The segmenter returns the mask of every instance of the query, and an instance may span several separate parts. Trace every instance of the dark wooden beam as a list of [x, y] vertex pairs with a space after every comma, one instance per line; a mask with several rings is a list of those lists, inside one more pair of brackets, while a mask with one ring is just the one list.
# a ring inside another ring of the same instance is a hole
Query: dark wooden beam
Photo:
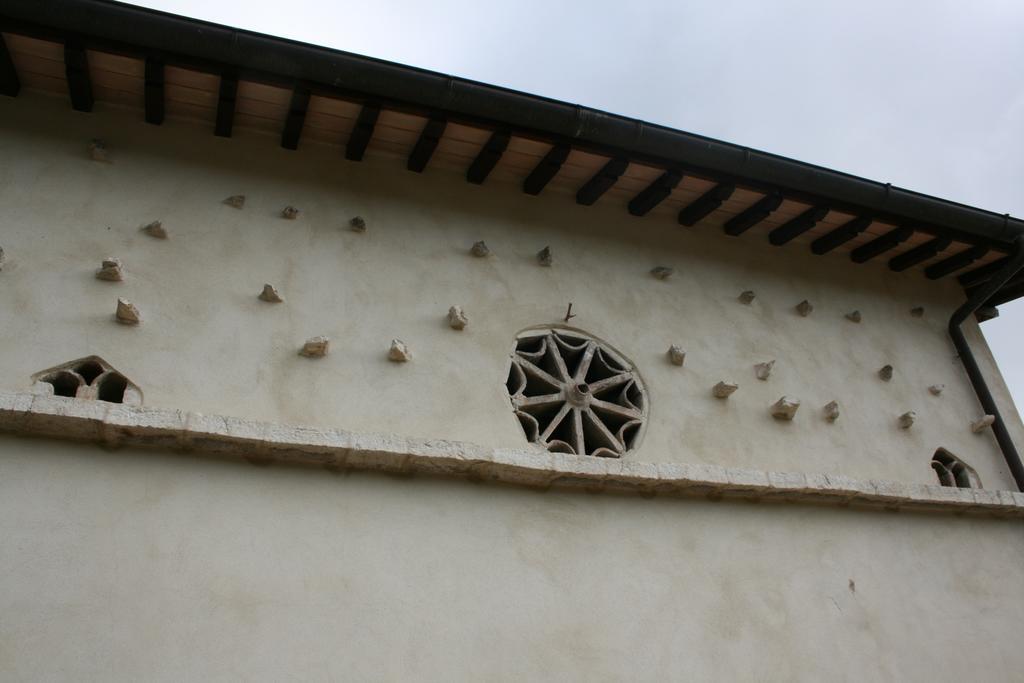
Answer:
[[811, 244], [811, 249], [814, 254], [823, 255], [849, 241], [866, 230], [873, 221], [870, 217], [863, 216], [854, 218], [829, 233], [818, 238]]
[[989, 247], [978, 245], [969, 248], [929, 266], [925, 270], [925, 274], [927, 278], [933, 280], [941, 278], [965, 267], [971, 264], [988, 253]]
[[380, 111], [380, 106], [376, 103], [365, 103], [362, 108], [346, 145], [345, 158], [352, 161], [362, 161], [365, 151], [372, 136]]
[[1008, 283], [992, 296], [989, 300], [985, 302], [985, 306], [1000, 306], [1015, 299], [1019, 299], [1024, 296], [1024, 281], [1020, 282], [1015, 285], [1011, 283]]
[[578, 190], [576, 200], [578, 204], [589, 206], [594, 204], [603, 194], [615, 184], [628, 167], [629, 163], [626, 158], [616, 157], [608, 161], [603, 168]]
[[536, 196], [540, 193], [559, 171], [566, 160], [571, 150], [569, 145], [559, 144], [552, 147], [524, 181], [523, 186], [524, 193]]
[[720, 207], [722, 203], [730, 198], [735, 190], [735, 186], [731, 184], [720, 184], [710, 190], [681, 210], [678, 217], [679, 223], [687, 227], [691, 227]]
[[430, 117], [422, 130], [417, 142], [407, 161], [407, 169], [419, 173], [425, 169], [447, 126], [447, 120], [440, 116], [436, 115]]
[[224, 137], [231, 137], [232, 133], [237, 91], [237, 76], [232, 73], [221, 73], [218, 103], [214, 135]]
[[282, 133], [281, 146], [286, 149], [296, 150], [300, 139], [310, 98], [310, 89], [298, 85], [293, 91], [289, 109]]
[[0, 94], [15, 97], [20, 93], [20, 81], [2, 35], [0, 33]]
[[162, 61], [150, 57], [145, 60], [145, 121], [150, 124], [159, 125], [163, 123], [165, 115], [164, 72], [164, 65]]
[[850, 255], [851, 260], [856, 263], [863, 263], [901, 244], [911, 237], [914, 232], [912, 228], [903, 226], [896, 228], [853, 250]]
[[507, 148], [510, 141], [510, 134], [505, 131], [496, 131], [491, 136], [472, 163], [467, 171], [467, 181], [474, 184], [482, 184], [501, 158]]
[[990, 307], [998, 306], [1019, 298], [1024, 297], [1024, 276], [1019, 274], [1010, 280], [985, 303], [985, 306]]
[[889, 262], [889, 268], [896, 272], [901, 272], [935, 257], [939, 253], [949, 247], [952, 241], [950, 238], [938, 237], [927, 242], [917, 246], [903, 253], [892, 258]]
[[[1024, 287], [1024, 272], [1019, 272], [1012, 277], [1001, 287], [1000, 291], [1022, 287]], [[978, 291], [984, 283], [982, 283], [965, 291], [968, 298], [973, 297]], [[990, 304], [994, 306], [999, 304]], [[987, 301], [985, 305], [989, 305]]]
[[766, 218], [781, 205], [783, 199], [780, 193], [774, 192], [760, 199], [760, 200], [726, 222], [724, 228], [726, 234], [732, 236], [738, 236]]
[[1011, 257], [1007, 256], [997, 260], [958, 276], [959, 283], [965, 288], [972, 288], [987, 281], [997, 272], [1007, 265]]
[[667, 170], [631, 200], [628, 205], [628, 210], [631, 215], [642, 216], [646, 214], [669, 196], [682, 180], [683, 176], [682, 172], [675, 170]]
[[769, 241], [772, 245], [781, 246], [811, 229], [828, 214], [829, 210], [827, 206], [816, 206], [810, 208], [781, 226], [769, 232]]
[[88, 112], [92, 110], [94, 102], [87, 57], [84, 47], [75, 41], [67, 40], [64, 46], [64, 57], [66, 76], [71, 103], [73, 110]]

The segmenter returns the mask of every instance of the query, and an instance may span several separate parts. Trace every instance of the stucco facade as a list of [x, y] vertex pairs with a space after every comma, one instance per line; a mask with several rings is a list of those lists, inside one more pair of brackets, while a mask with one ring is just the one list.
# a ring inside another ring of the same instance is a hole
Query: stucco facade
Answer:
[[[0, 391], [28, 393], [33, 373], [75, 358], [98, 354], [142, 389], [146, 406], [272, 422], [529, 450], [504, 386], [516, 335], [529, 328], [560, 325], [571, 301], [571, 325], [605, 341], [634, 363], [645, 383], [650, 410], [641, 441], [623, 462], [706, 465], [937, 485], [929, 460], [941, 446], [973, 467], [987, 491], [1015, 489], [992, 433], [969, 428], [983, 414], [946, 334], [946, 321], [965, 296], [960, 286], [833, 256], [820, 257], [677, 225], [666, 208], [639, 222], [614, 201], [583, 208], [554, 192], [528, 198], [500, 178], [478, 188], [443, 166], [409, 174], [384, 153], [345, 163], [336, 146], [306, 142], [299, 153], [279, 148], [273, 138], [241, 127], [227, 140], [181, 119], [150, 127], [131, 109], [98, 104], [93, 115], [71, 112], [60, 98], [30, 92], [0, 103], [0, 244], [7, 255], [0, 277]], [[916, 512], [537, 490], [464, 481], [280, 466], [260, 467], [162, 450], [122, 449], [8, 435], [0, 445], [0, 674], [9, 679], [517, 680], [521, 679], [926, 680], [1012, 680], [1024, 663], [1017, 641], [1024, 592], [1024, 550], [1019, 519]], [[966, 329], [1018, 443], [1024, 430], [973, 318]], [[793, 421], [773, 420], [768, 407], [783, 394], [803, 402]], [[98, 281], [93, 273], [107, 255], [122, 259], [124, 282]], [[140, 308], [141, 325], [121, 326], [112, 319], [119, 296]], [[317, 334], [331, 338], [330, 354], [317, 360], [298, 355], [304, 341]], [[412, 362], [390, 363], [386, 353], [392, 337], [409, 344]], [[112, 163], [91, 161], [86, 144], [96, 137], [106, 142]], [[444, 317], [452, 304], [463, 307], [470, 324], [455, 332]], [[264, 283], [274, 283], [286, 301], [275, 305], [256, 299]], [[723, 379], [740, 385], [728, 399], [713, 398], [711, 388]], [[139, 229], [158, 218], [170, 237], [156, 240]], [[681, 368], [665, 358], [672, 343], [687, 350]], [[775, 359], [770, 378], [757, 380], [754, 365]], [[540, 267], [534, 254], [550, 244], [554, 264]], [[488, 259], [468, 254], [478, 239], [491, 246]], [[826, 421], [821, 407], [837, 400], [841, 417]], [[897, 418], [909, 410], [918, 415], [912, 429], [901, 429]], [[247, 196], [241, 211], [222, 202], [236, 193]], [[666, 281], [649, 275], [656, 265], [675, 269]], [[366, 218], [365, 233], [347, 227], [355, 215]], [[295, 221], [280, 217], [288, 204], [302, 211]], [[736, 300], [744, 289], [757, 293], [749, 306]], [[808, 317], [794, 310], [803, 299], [814, 304]], [[895, 370], [891, 382], [877, 375], [889, 363]]]
[[[671, 219], [638, 221], [613, 204], [579, 208], [556, 194], [527, 199], [501, 183], [472, 187], [440, 168], [421, 176], [400, 171], [386, 158], [339, 164], [334, 146], [307, 144], [299, 154], [277, 148], [270, 138], [240, 131], [231, 140], [211, 139], [185, 122], [146, 127], [129, 111], [89, 116], [69, 112], [59, 99], [21, 98], [5, 104], [2, 149], [8, 160], [0, 194], [7, 207], [0, 371], [6, 390], [26, 389], [30, 375], [58, 363], [97, 353], [141, 386], [148, 404], [273, 421], [469, 441], [491, 446], [518, 447], [524, 436], [509, 407], [504, 381], [515, 336], [527, 327], [562, 324], [568, 302], [574, 303], [571, 324], [609, 342], [638, 366], [650, 396], [649, 424], [635, 456], [651, 463], [676, 461], [932, 483], [931, 454], [943, 446], [975, 467], [988, 488], [1013, 488], [993, 437], [969, 430], [981, 410], [950, 345], [944, 325], [964, 295], [956, 284], [889, 272], [881, 265], [854, 266], [842, 259], [792, 252], [674, 225]], [[145, 321], [135, 329], [111, 323], [119, 296], [137, 304]], [[803, 401], [797, 421], [773, 421], [767, 407], [784, 394]], [[122, 259], [127, 275], [120, 284], [92, 277], [106, 255]], [[332, 339], [331, 355], [314, 362], [296, 353], [315, 334]], [[388, 344], [395, 336], [407, 342], [416, 358], [403, 366], [387, 361]], [[444, 317], [452, 304], [463, 306], [471, 322], [463, 332], [452, 331]], [[106, 141], [114, 163], [92, 162], [85, 149], [92, 137]], [[712, 400], [711, 387], [722, 379], [741, 385], [729, 401]], [[271, 306], [256, 298], [265, 282], [276, 285], [287, 302]], [[969, 330], [993, 380], [1000, 377], [972, 320]], [[664, 356], [671, 343], [687, 350], [686, 365], [676, 368]], [[138, 228], [161, 219], [170, 239], [154, 240]], [[838, 400], [843, 414], [834, 424], [821, 419], [821, 407]], [[777, 360], [769, 381], [755, 378], [754, 364]], [[484, 239], [493, 252], [486, 260], [470, 256], [469, 247]], [[912, 430], [900, 430], [896, 418], [911, 409], [919, 416]], [[539, 268], [534, 254], [550, 244], [555, 265]], [[657, 264], [674, 267], [675, 275], [661, 282], [648, 273]], [[357, 214], [367, 219], [366, 233], [351, 232], [346, 223]], [[233, 193], [248, 197], [241, 212], [221, 203]], [[895, 367], [892, 382], [881, 381], [876, 372], [887, 363]], [[295, 222], [279, 217], [287, 204], [303, 212]], [[794, 307], [805, 298], [816, 307], [806, 319]], [[749, 306], [736, 299], [746, 289], [758, 296]], [[856, 308], [864, 317], [858, 325], [843, 316]], [[947, 386], [940, 397], [926, 391], [934, 383]], [[909, 314], [916, 305], [926, 309], [922, 319]]]
[[1024, 586], [1020, 574], [1024, 553], [1018, 521], [773, 505], [546, 492], [452, 481], [249, 465], [139, 450], [104, 451], [96, 447], [0, 437], [0, 515], [3, 613], [0, 667], [6, 680], [753, 680], [1014, 681], [1022, 659], [1016, 644]]

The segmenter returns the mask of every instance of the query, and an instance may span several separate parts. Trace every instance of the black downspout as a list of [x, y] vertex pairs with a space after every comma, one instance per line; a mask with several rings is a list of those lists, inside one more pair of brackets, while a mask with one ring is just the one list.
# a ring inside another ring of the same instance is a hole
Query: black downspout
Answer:
[[1013, 477], [1019, 490], [1024, 491], [1024, 466], [1022, 462], [986, 382], [961, 328], [962, 323], [979, 308], [1024, 266], [1024, 245], [1019, 237], [1014, 240], [1012, 253], [1007, 264], [986, 283], [978, 288], [968, 300], [954, 312], [949, 322], [948, 331], [977, 396], [986, 413], [995, 417], [992, 429]]

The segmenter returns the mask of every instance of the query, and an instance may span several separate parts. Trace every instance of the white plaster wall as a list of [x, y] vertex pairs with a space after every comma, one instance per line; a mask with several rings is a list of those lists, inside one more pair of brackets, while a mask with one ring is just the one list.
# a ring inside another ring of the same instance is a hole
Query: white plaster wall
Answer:
[[7, 681], [368, 680], [480, 681], [567, 680], [880, 681], [1017, 681], [1024, 662], [1019, 636], [1024, 600], [1024, 541], [1017, 521], [774, 505], [541, 492], [469, 483], [251, 465], [132, 450], [106, 452], [97, 447], [1, 436], [0, 455], [0, 679]]
[[[276, 138], [239, 130], [233, 139], [216, 138], [204, 127], [172, 120], [159, 127], [142, 124], [140, 114], [98, 105], [95, 114], [72, 113], [63, 99], [28, 94], [0, 100], [0, 242], [9, 258], [0, 278], [0, 387], [24, 390], [32, 372], [88, 354], [99, 354], [143, 388], [147, 404], [281, 421], [517, 446], [525, 440], [509, 408], [503, 384], [513, 336], [527, 326], [559, 322], [571, 300], [579, 327], [612, 343], [637, 364], [650, 390], [650, 425], [635, 458], [651, 461], [684, 461], [931, 483], [930, 455], [943, 445], [976, 468], [987, 488], [1013, 488], [992, 434], [971, 434], [968, 425], [981, 411], [944, 331], [947, 317], [963, 297], [954, 281], [929, 283], [918, 273], [896, 275], [879, 262], [856, 267], [844, 256], [813, 257], [804, 247], [774, 248], [756, 231], [736, 240], [711, 229], [681, 229], [666, 211], [636, 220], [612, 200], [587, 209], [555, 191], [533, 199], [505, 181], [474, 187], [453, 172], [433, 168], [421, 175], [406, 172], [402, 160], [381, 157], [347, 163], [338, 148], [303, 142], [299, 152], [282, 150]], [[968, 330], [1019, 442], [1024, 431], [973, 322]], [[116, 325], [111, 318], [118, 295], [137, 303], [145, 319], [137, 329]], [[129, 278], [120, 284], [94, 280], [93, 271], [108, 254], [123, 259]], [[320, 333], [332, 338], [331, 356], [313, 362], [295, 354], [304, 339]], [[784, 393], [805, 403], [792, 424], [773, 421], [767, 407]], [[405, 366], [387, 362], [385, 352], [392, 336], [407, 341], [416, 358]], [[472, 321], [462, 334], [449, 329], [443, 319], [450, 304], [462, 304]], [[93, 136], [107, 141], [114, 164], [90, 162], [85, 147]], [[288, 301], [275, 307], [255, 299], [264, 281], [276, 284]], [[726, 402], [711, 398], [710, 387], [722, 379], [739, 381], [741, 389]], [[172, 236], [166, 243], [140, 234], [138, 227], [159, 217]], [[663, 354], [672, 342], [689, 351], [685, 369], [670, 366]], [[752, 365], [773, 358], [779, 362], [769, 382], [756, 381]], [[820, 407], [839, 400], [843, 416], [833, 426], [821, 419]], [[487, 240], [495, 257], [475, 260], [466, 251], [478, 239]], [[910, 409], [920, 416], [912, 431], [898, 430], [895, 417]], [[533, 254], [550, 243], [556, 266], [539, 268]], [[653, 265], [673, 266], [677, 275], [663, 283], [647, 274]], [[345, 224], [356, 213], [368, 219], [368, 233], [352, 233]], [[243, 211], [224, 206], [221, 199], [240, 192], [249, 198]], [[811, 318], [799, 318], [792, 307], [806, 297], [816, 306]], [[875, 371], [888, 362], [897, 368], [892, 383], [880, 382]], [[288, 203], [304, 212], [297, 222], [278, 217]], [[759, 294], [749, 308], [735, 301], [744, 288]], [[842, 317], [856, 307], [865, 315], [859, 326]], [[948, 385], [941, 398], [926, 392], [935, 382]], [[907, 314], [917, 304], [928, 310], [923, 320]]]

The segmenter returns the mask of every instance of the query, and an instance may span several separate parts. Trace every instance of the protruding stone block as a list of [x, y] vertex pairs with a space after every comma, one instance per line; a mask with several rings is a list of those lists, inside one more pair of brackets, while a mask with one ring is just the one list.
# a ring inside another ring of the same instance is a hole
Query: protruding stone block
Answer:
[[275, 303], [281, 303], [285, 300], [280, 295], [277, 289], [269, 283], [265, 283], [261, 292], [258, 296], [259, 299], [266, 302]]
[[910, 313], [912, 317], [919, 318], [923, 317], [925, 310], [923, 306], [918, 306], [911, 309]]
[[928, 387], [928, 390], [931, 394], [936, 396], [941, 395], [945, 388], [945, 384], [933, 384]]
[[893, 376], [894, 370], [893, 365], [888, 364], [879, 369], [878, 375], [882, 380], [887, 382], [891, 380]]
[[233, 208], [238, 209], [243, 209], [246, 199], [245, 195], [232, 195], [223, 200], [223, 203]]
[[665, 280], [672, 276], [674, 272], [674, 268], [662, 266], [657, 266], [650, 271], [651, 275], [660, 280]]
[[738, 300], [742, 303], [748, 305], [752, 303], [756, 297], [755, 291], [750, 290], [745, 290], [738, 296]]
[[409, 349], [405, 343], [398, 339], [392, 339], [388, 354], [388, 359], [394, 362], [406, 362], [412, 359], [412, 355]]
[[300, 355], [312, 358], [318, 358], [326, 356], [329, 350], [329, 339], [324, 336], [316, 336], [307, 340], [299, 352]]
[[676, 345], [671, 345], [668, 350], [667, 355], [671, 363], [677, 366], [683, 366], [685, 361], [686, 353], [682, 348]]
[[101, 436], [103, 420], [112, 403], [102, 401], [78, 401], [59, 396], [55, 397], [36, 396], [24, 423], [24, 430], [35, 435], [78, 440], [99, 441]]
[[801, 317], [806, 317], [810, 315], [814, 308], [812, 304], [807, 300], [805, 299], [795, 306], [796, 310]]
[[286, 219], [290, 220], [294, 220], [298, 218], [300, 214], [300, 210], [293, 206], [289, 205], [284, 208], [281, 212], [281, 216]]
[[141, 317], [139, 311], [136, 306], [126, 299], [118, 298], [115, 316], [116, 321], [122, 324], [129, 325], [138, 325], [141, 321]]
[[449, 308], [447, 319], [450, 327], [456, 330], [463, 330], [468, 323], [468, 318], [460, 306], [454, 305]]
[[979, 433], [992, 426], [995, 420], [995, 415], [987, 414], [971, 423], [971, 430], [975, 433]]
[[349, 222], [350, 229], [355, 232], [365, 232], [367, 228], [366, 222], [364, 218], [360, 216], [356, 216], [351, 218]]
[[168, 239], [168, 234], [161, 221], [156, 220], [141, 228], [141, 231], [152, 237], [159, 239]]
[[727, 398], [739, 388], [738, 383], [723, 381], [719, 381], [712, 389], [712, 393], [714, 397], [721, 399]]
[[33, 394], [21, 393], [16, 394], [0, 392], [0, 431], [18, 432], [22, 430], [27, 422], [29, 414], [34, 398]]
[[804, 473], [796, 472], [788, 472], [768, 471], [767, 476], [771, 490], [786, 494], [800, 494], [807, 490], [809, 486], [808, 478]]
[[110, 161], [109, 154], [104, 142], [99, 139], [94, 139], [89, 142], [88, 148], [89, 154], [92, 160], [100, 162], [109, 163]]
[[483, 258], [490, 255], [490, 250], [484, 241], [482, 240], [474, 243], [469, 252], [476, 257]]
[[729, 489], [731, 493], [738, 490], [753, 493], [765, 493], [769, 486], [768, 472], [759, 470], [740, 468], [727, 468], [726, 473], [728, 481], [727, 489]]
[[917, 416], [914, 411], [909, 411], [899, 416], [898, 420], [898, 424], [901, 429], [908, 429], [913, 426]]
[[800, 401], [795, 399], [789, 399], [784, 395], [770, 407], [771, 414], [775, 419], [789, 421], [793, 419], [800, 405]]
[[546, 246], [536, 254], [536, 258], [540, 266], [550, 267], [553, 262], [552, 252], [550, 246]]
[[2, 271], [5, 260], [5, 253], [2, 247], [0, 247], [0, 271], [1, 269]]
[[764, 381], [768, 379], [772, 373], [775, 362], [775, 360], [771, 360], [763, 363], [759, 363], [754, 366], [757, 379]]
[[112, 257], [108, 257], [102, 261], [101, 267], [96, 271], [95, 278], [107, 281], [123, 281], [124, 277], [122, 265], [119, 259]]
[[835, 401], [831, 401], [823, 407], [823, 415], [826, 421], [830, 422], [834, 422], [838, 419], [840, 412], [839, 404]]
[[846, 314], [845, 317], [852, 322], [856, 323], [860, 323], [862, 320], [862, 315], [859, 310], [855, 310]]

